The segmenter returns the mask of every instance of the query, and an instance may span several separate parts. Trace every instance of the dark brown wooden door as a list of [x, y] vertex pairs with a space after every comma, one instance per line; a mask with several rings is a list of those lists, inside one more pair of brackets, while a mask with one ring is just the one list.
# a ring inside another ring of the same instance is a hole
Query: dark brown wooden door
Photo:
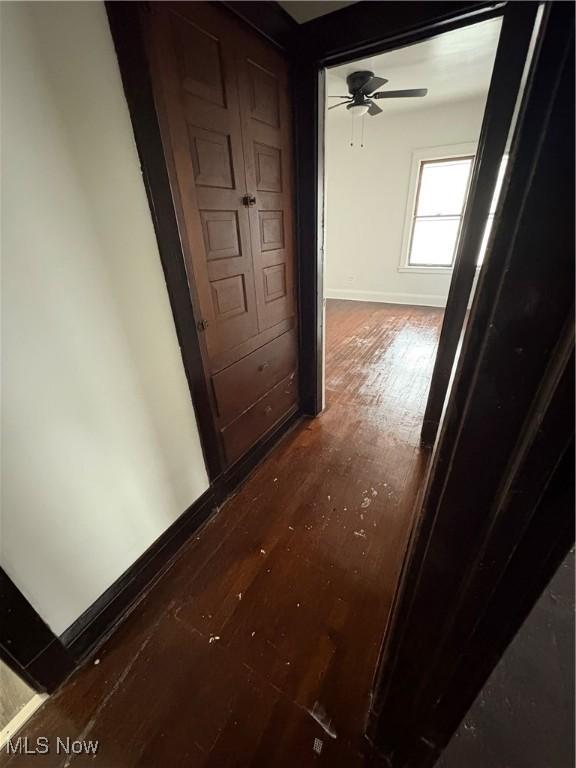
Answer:
[[256, 201], [250, 208], [250, 219], [259, 331], [263, 331], [294, 315], [293, 267], [292, 174], [290, 119], [287, 66], [274, 50], [251, 34], [239, 47], [237, 63], [239, 82], [246, 178], [247, 188]]
[[294, 265], [292, 150], [289, 69], [281, 53], [226, 9], [207, 2], [177, 3], [152, 3], [151, 11], [142, 14], [156, 104], [195, 316], [200, 330], [203, 364], [223, 453], [229, 463], [235, 461], [275, 425], [298, 408], [296, 311]]
[[156, 80], [162, 91], [166, 121], [166, 134], [171, 145], [182, 229], [186, 236], [184, 246], [190, 272], [190, 282], [194, 283], [209, 356], [213, 358], [255, 335], [258, 329], [248, 207], [243, 203], [247, 192], [234, 47], [235, 43], [234, 30], [207, 4], [199, 3], [193, 10], [193, 19], [189, 18], [187, 5], [154, 9], [149, 28], [159, 76]]
[[274, 49], [226, 12], [207, 3], [155, 4], [147, 27], [157, 91], [161, 93], [165, 140], [169, 145], [173, 166], [172, 175], [191, 284], [212, 371], [225, 367], [291, 327], [295, 312], [293, 268], [292, 171], [288, 65]]

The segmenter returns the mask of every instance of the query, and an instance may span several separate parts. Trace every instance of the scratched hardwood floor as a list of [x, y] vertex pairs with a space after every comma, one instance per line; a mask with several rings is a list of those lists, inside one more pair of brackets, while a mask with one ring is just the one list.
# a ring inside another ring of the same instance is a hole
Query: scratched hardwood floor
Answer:
[[[362, 736], [377, 657], [408, 536], [416, 491], [422, 478], [425, 460], [417, 443], [442, 317], [442, 310], [356, 302], [327, 301], [327, 408], [322, 416], [295, 429], [205, 527], [182, 550], [175, 563], [98, 652], [66, 685], [43, 706], [21, 733], [32, 746], [39, 735], [51, 738], [49, 755], [0, 757], [0, 766], [98, 766], [102, 768], [229, 767], [366, 766], [372, 759]], [[97, 757], [56, 755], [56, 737], [99, 740]]]

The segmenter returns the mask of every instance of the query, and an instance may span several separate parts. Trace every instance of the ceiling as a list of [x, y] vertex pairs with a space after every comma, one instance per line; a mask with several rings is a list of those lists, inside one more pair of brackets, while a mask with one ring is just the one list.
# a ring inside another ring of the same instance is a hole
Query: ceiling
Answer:
[[311, 0], [287, 0], [279, 3], [297, 22], [301, 24], [353, 4], [352, 2], [325, 0], [318, 2]]
[[[380, 100], [377, 104], [387, 112], [397, 112], [431, 107], [448, 102], [471, 98], [487, 93], [489, 85], [501, 24], [501, 19], [493, 19], [445, 33], [420, 43], [385, 53], [371, 58], [359, 60], [329, 69], [327, 73], [327, 95], [343, 95], [347, 94], [346, 75], [357, 70], [367, 69], [390, 80], [381, 90], [389, 90], [428, 87], [428, 95], [424, 98]], [[330, 116], [349, 117], [346, 108], [330, 111]], [[328, 99], [328, 106], [338, 102], [333, 99]]]

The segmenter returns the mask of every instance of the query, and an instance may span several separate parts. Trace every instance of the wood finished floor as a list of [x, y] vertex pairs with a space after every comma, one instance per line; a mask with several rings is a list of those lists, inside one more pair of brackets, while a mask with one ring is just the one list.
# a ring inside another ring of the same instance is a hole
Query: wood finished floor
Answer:
[[[100, 663], [89, 662], [34, 716], [20, 736], [50, 736], [52, 749], [49, 755], [0, 757], [0, 765], [123, 768], [286, 766], [363, 766], [371, 762], [362, 735], [378, 653], [409, 531], [415, 494], [422, 477], [424, 459], [418, 447], [418, 437], [442, 316], [442, 310], [330, 300], [327, 304], [327, 409], [322, 416], [295, 429], [219, 512], [184, 548], [177, 561], [97, 654]], [[56, 736], [99, 740], [97, 757], [55, 755]], [[330, 725], [326, 731], [309, 713], [315, 708]], [[320, 755], [313, 752], [314, 738], [322, 740]]]

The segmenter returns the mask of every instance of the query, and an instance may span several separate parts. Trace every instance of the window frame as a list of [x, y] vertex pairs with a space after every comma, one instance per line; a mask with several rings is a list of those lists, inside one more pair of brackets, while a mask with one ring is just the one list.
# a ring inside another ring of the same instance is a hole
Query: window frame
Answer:
[[[400, 261], [397, 271], [402, 272], [430, 274], [452, 274], [454, 263], [449, 266], [433, 265], [413, 265], [409, 263], [410, 249], [411, 249], [421, 175], [422, 165], [426, 162], [471, 158], [475, 158], [477, 150], [477, 142], [466, 142], [457, 144], [415, 149], [412, 153], [411, 167], [403, 234], [403, 238]], [[467, 191], [469, 187], [472, 174], [471, 168]], [[460, 225], [463, 220], [460, 216]]]

